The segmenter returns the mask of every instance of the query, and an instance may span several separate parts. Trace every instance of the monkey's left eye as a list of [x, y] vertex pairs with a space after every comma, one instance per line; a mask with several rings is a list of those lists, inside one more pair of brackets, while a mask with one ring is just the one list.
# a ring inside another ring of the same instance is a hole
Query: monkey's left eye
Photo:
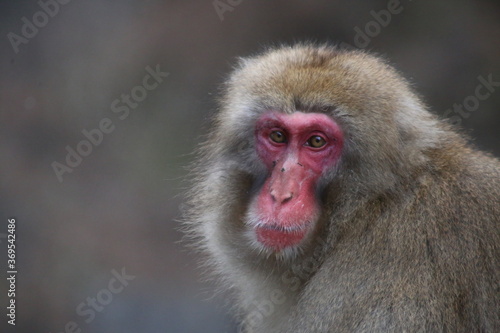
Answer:
[[326, 141], [323, 137], [319, 136], [312, 136], [306, 143], [306, 145], [315, 148], [319, 148], [323, 147], [326, 143]]
[[284, 143], [286, 142], [286, 138], [285, 134], [281, 131], [273, 131], [270, 135], [270, 139], [273, 141], [277, 143]]

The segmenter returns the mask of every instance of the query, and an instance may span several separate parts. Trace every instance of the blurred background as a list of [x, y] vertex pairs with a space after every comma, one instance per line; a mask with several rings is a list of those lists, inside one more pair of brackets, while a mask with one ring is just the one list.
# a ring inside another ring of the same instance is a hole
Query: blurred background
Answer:
[[[212, 284], [203, 282], [203, 273], [196, 268], [196, 257], [179, 242], [182, 237], [179, 227], [186, 173], [185, 166], [194, 159], [191, 153], [207, 129], [208, 121], [216, 109], [217, 88], [234, 65], [236, 57], [254, 54], [269, 45], [302, 41], [330, 42], [365, 49], [383, 55], [411, 81], [433, 112], [460, 125], [478, 147], [500, 156], [500, 87], [481, 88], [481, 93], [489, 92], [488, 98], [475, 98], [476, 88], [489, 79], [500, 83], [500, 3], [496, 1], [308, 1], [298, 0], [274, 1], [224, 0], [216, 1], [34, 0], [0, 2], [0, 270], [0, 332], [174, 332], [236, 332], [236, 326], [227, 315], [223, 297], [214, 297]], [[16, 284], [16, 327], [7, 325], [7, 219], [16, 218], [17, 279]]]

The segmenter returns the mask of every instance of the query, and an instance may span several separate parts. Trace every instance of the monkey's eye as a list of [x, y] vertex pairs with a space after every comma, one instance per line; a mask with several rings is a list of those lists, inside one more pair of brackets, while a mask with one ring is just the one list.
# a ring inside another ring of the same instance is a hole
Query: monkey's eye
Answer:
[[286, 141], [286, 137], [284, 133], [280, 131], [276, 130], [276, 131], [271, 132], [270, 137], [271, 140], [277, 143], [285, 143]]
[[326, 143], [326, 141], [323, 137], [319, 136], [312, 136], [306, 143], [306, 145], [311, 147], [314, 148], [319, 148], [323, 147]]

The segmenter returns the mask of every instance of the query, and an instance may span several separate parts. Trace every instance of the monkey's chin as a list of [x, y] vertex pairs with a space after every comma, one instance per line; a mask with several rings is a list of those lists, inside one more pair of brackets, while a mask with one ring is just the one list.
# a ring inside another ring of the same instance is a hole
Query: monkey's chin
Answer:
[[278, 252], [282, 251], [288, 248], [294, 247], [299, 245], [306, 236], [308, 231], [308, 224], [300, 227], [296, 227], [292, 229], [288, 228], [283, 228], [272, 226], [260, 226], [255, 228], [255, 232], [257, 239], [257, 241], [265, 247], [273, 251]]

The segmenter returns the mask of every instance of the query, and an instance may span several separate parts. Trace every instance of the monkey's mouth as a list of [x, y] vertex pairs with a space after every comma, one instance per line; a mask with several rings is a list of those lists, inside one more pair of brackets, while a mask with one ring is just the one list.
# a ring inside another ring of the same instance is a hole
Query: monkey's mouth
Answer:
[[306, 223], [300, 226], [288, 227], [282, 227], [274, 225], [265, 225], [259, 226], [255, 228], [257, 239], [260, 243], [266, 247], [270, 248], [275, 251], [278, 252], [286, 248], [298, 245], [305, 237], [307, 233], [308, 229], [309, 223]]

